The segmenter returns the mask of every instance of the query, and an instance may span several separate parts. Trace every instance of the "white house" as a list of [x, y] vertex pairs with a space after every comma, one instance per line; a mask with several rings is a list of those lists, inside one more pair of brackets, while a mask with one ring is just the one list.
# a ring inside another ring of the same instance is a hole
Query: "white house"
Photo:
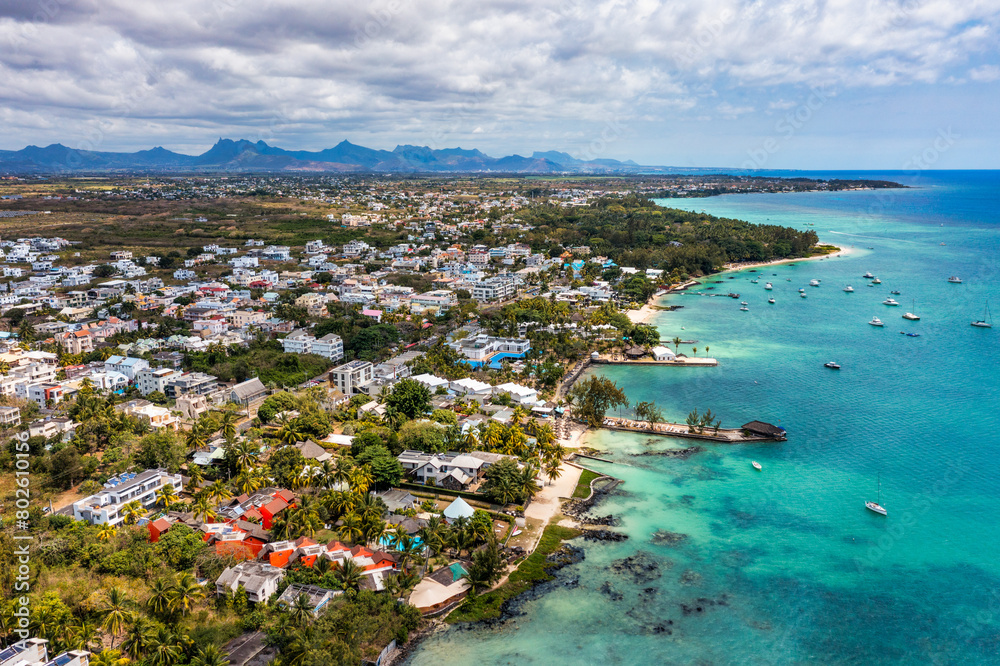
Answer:
[[652, 348], [651, 353], [655, 361], [671, 361], [676, 359], [676, 353], [665, 346], [657, 346]]
[[171, 474], [164, 469], [151, 469], [138, 474], [126, 473], [118, 477], [113, 477], [104, 484], [104, 489], [93, 495], [73, 503], [73, 514], [75, 519], [87, 521], [94, 525], [105, 524], [118, 525], [124, 520], [121, 510], [124, 505], [132, 501], [138, 501], [145, 509], [155, 504], [157, 491], [169, 484], [178, 493], [183, 489], [183, 481], [180, 474]]

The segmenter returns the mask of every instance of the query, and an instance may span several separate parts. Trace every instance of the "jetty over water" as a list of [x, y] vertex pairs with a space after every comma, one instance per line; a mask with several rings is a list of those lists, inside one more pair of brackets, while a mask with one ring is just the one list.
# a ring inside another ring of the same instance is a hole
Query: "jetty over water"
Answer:
[[787, 440], [787, 434], [783, 428], [759, 421], [752, 421], [739, 428], [720, 428], [716, 430], [708, 426], [693, 433], [687, 424], [666, 423], [639, 421], [618, 417], [605, 417], [602, 427], [613, 430], [645, 434], [729, 443], [783, 441]]
[[650, 357], [632, 358], [619, 354], [601, 354], [590, 359], [591, 363], [598, 364], [621, 365], [660, 366], [687, 367], [713, 367], [718, 365], [718, 360], [713, 358], [677, 356], [668, 360], [656, 360]]

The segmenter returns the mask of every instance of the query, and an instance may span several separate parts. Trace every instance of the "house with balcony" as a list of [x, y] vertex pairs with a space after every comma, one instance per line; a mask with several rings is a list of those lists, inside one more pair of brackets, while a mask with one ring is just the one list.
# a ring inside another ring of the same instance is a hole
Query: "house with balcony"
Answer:
[[178, 493], [184, 488], [181, 474], [172, 474], [164, 469], [151, 469], [140, 473], [126, 473], [109, 479], [102, 490], [73, 504], [73, 515], [76, 520], [84, 520], [94, 525], [109, 524], [114, 526], [123, 522], [122, 507], [129, 502], [136, 501], [145, 508], [150, 508], [156, 502], [156, 493], [169, 484]]

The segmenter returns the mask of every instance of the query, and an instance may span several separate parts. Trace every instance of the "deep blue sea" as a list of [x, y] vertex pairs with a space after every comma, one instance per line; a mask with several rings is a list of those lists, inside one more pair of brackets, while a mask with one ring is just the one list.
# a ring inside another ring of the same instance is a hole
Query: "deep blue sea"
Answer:
[[[852, 250], [848, 255], [715, 276], [687, 293], [665, 299], [684, 308], [656, 315], [661, 337], [699, 340], [680, 351], [718, 358], [718, 368], [605, 368], [599, 371], [621, 384], [633, 401], [654, 400], [669, 419], [682, 421], [691, 409], [711, 409], [727, 427], [758, 419], [786, 427], [788, 442], [751, 445], [708, 445], [687, 458], [647, 455], [698, 443], [600, 431], [588, 441], [615, 462], [591, 465], [626, 482], [595, 511], [617, 515], [628, 542], [581, 544], [586, 560], [562, 570], [552, 590], [522, 605], [523, 614], [498, 628], [450, 629], [427, 640], [409, 660], [414, 664], [1000, 664], [1000, 329], [973, 328], [987, 304], [1000, 313], [1000, 172], [843, 173], [795, 175], [884, 178], [913, 185], [909, 190], [739, 195], [659, 203], [715, 215], [815, 229], [822, 240]], [[865, 510], [864, 502], [877, 496], [879, 478], [887, 518]], [[740, 311], [738, 301], [696, 293], [738, 291], [750, 310]], [[614, 563], [638, 555], [643, 566], [624, 569]], [[899, 308], [881, 304], [896, 289]], [[869, 287], [866, 270], [880, 277], [883, 284]], [[882, 329], [868, 325], [874, 315], [886, 322]], [[658, 529], [675, 534], [671, 539], [654, 539]], [[917, 313], [921, 321], [902, 320], [905, 311]], [[843, 365], [839, 372], [822, 366], [831, 360]]]

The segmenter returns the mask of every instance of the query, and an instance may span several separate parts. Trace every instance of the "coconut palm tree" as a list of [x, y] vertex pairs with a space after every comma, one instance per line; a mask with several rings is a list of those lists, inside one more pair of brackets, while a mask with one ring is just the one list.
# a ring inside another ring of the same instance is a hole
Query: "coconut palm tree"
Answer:
[[204, 522], [213, 522], [217, 517], [215, 510], [207, 496], [203, 494], [199, 494], [192, 505], [191, 509], [194, 517]]
[[207, 444], [207, 438], [208, 434], [200, 424], [195, 423], [187, 434], [185, 441], [186, 446], [190, 449], [199, 449], [205, 447]]
[[205, 598], [205, 593], [204, 589], [197, 581], [192, 574], [185, 572], [178, 575], [170, 592], [170, 599], [172, 609], [181, 611], [182, 615], [186, 615], [200, 599]]
[[[151, 622], [142, 615], [137, 615], [122, 644], [123, 649], [132, 659], [137, 660], [141, 658], [150, 648], [153, 635], [153, 626]], [[152, 608], [148, 600], [147, 604]]]
[[313, 618], [313, 609], [307, 594], [303, 593], [296, 597], [292, 604], [286, 605], [284, 609], [289, 616], [292, 623], [298, 626], [304, 626], [310, 623]]
[[287, 521], [286, 530], [290, 538], [294, 535], [295, 537], [302, 536], [313, 537], [322, 528], [323, 524], [318, 512], [316, 502], [306, 494], [300, 498], [298, 506], [291, 511]]
[[205, 489], [207, 497], [219, 503], [221, 503], [232, 496], [224, 480], [217, 479]]
[[89, 655], [89, 666], [126, 666], [131, 662], [127, 656], [123, 656], [120, 650], [114, 649], [104, 649], [98, 653]]
[[253, 466], [258, 457], [259, 451], [259, 445], [249, 440], [244, 440], [227, 445], [227, 453], [231, 454], [235, 463], [238, 472], [241, 472]]
[[121, 588], [113, 587], [105, 591], [105, 598], [100, 610], [102, 617], [101, 627], [111, 635], [111, 646], [113, 649], [116, 638], [123, 632], [126, 625], [130, 620], [132, 615], [129, 609], [130, 602], [125, 592]]
[[224, 438], [228, 441], [234, 440], [237, 434], [237, 429], [236, 425], [239, 417], [235, 412], [228, 410], [222, 413], [222, 417], [220, 430]]
[[162, 617], [167, 615], [171, 608], [172, 588], [172, 584], [163, 578], [158, 578], [149, 583], [150, 591], [150, 595], [146, 602], [147, 606], [153, 613]]
[[551, 484], [553, 482], [561, 476], [562, 472], [560, 464], [557, 462], [549, 462], [545, 467], [545, 473]]
[[165, 627], [160, 627], [150, 641], [147, 660], [152, 666], [174, 666], [181, 661], [183, 653], [182, 646], [179, 638]]
[[173, 484], [167, 483], [161, 489], [157, 491], [155, 495], [156, 499], [156, 504], [167, 510], [174, 504], [180, 500], [175, 491]]
[[351, 559], [345, 559], [339, 563], [334, 572], [334, 576], [340, 588], [346, 592], [359, 591], [362, 574], [362, 568]]
[[372, 545], [377, 548], [381, 540], [383, 540], [388, 533], [387, 524], [379, 518], [374, 520], [368, 520], [363, 531], [365, 540], [367, 544]]
[[342, 524], [339, 530], [342, 537], [346, 540], [353, 543], [358, 543], [364, 534], [362, 521], [358, 514], [352, 512], [342, 516]]
[[249, 495], [257, 491], [265, 485], [265, 480], [262, 471], [258, 468], [248, 468], [241, 472], [234, 481], [236, 488], [243, 494]]
[[113, 538], [117, 533], [117, 529], [113, 525], [105, 523], [100, 528], [98, 533], [98, 537], [101, 542], [106, 542]]
[[357, 493], [365, 494], [373, 481], [370, 471], [367, 466], [363, 465], [354, 468], [350, 473], [349, 484], [351, 490]]
[[675, 337], [671, 340], [675, 345], [675, 354], [678, 353], [679, 348], [679, 344], [683, 341], [680, 337]]
[[125, 524], [130, 525], [135, 523], [136, 521], [147, 513], [146, 509], [141, 504], [138, 500], [132, 500], [121, 507], [121, 515], [123, 516]]
[[208, 645], [199, 649], [198, 653], [190, 662], [191, 666], [227, 666], [231, 663], [228, 657], [228, 653], [220, 649], [214, 645]]
[[286, 414], [282, 414], [278, 421], [278, 428], [277, 435], [280, 441], [288, 445], [304, 440], [306, 436], [298, 423], [298, 419], [292, 419]]

